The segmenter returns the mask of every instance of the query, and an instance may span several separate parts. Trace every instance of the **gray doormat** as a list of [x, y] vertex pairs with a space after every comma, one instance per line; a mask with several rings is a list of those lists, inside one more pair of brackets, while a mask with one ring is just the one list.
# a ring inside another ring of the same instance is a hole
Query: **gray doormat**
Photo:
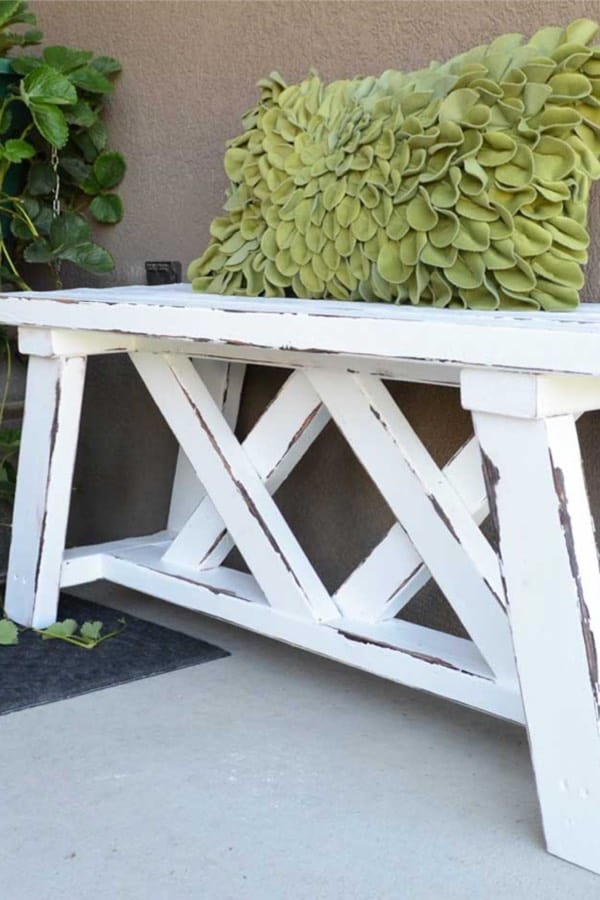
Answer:
[[20, 633], [18, 646], [0, 646], [0, 715], [30, 707], [45, 704], [229, 656], [229, 652], [206, 642], [97, 604], [61, 594], [58, 619], [72, 618], [79, 622], [101, 620], [104, 624], [103, 634], [118, 629], [119, 619], [124, 618], [128, 624], [121, 633], [90, 650], [77, 647], [60, 640], [42, 640], [39, 634], [28, 630]]

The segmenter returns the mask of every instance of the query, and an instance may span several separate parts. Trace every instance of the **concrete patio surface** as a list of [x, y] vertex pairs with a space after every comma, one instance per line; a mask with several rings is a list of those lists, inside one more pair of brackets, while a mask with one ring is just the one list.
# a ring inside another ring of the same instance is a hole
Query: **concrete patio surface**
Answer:
[[0, 892], [2, 900], [311, 900], [505, 900], [598, 900], [600, 878], [545, 853], [525, 733], [522, 729], [165, 604], [103, 584], [86, 588], [85, 595], [217, 643], [233, 652], [229, 658], [0, 718], [2, 785]]

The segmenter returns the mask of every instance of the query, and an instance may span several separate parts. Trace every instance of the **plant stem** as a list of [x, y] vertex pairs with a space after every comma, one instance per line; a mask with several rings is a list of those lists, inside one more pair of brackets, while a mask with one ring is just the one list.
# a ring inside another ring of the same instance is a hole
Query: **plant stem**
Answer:
[[30, 286], [26, 283], [17, 270], [7, 249], [3, 238], [0, 242], [0, 259], [4, 256], [12, 272], [15, 276], [16, 282], [19, 287], [24, 290], [31, 290]]
[[[5, 382], [2, 399], [0, 407], [0, 429], [4, 421], [5, 410], [8, 397], [10, 382], [12, 375], [12, 356], [10, 344], [7, 333], [3, 332], [2, 336], [4, 344], [7, 365]], [[4, 466], [5, 459], [2, 462], [2, 469]]]

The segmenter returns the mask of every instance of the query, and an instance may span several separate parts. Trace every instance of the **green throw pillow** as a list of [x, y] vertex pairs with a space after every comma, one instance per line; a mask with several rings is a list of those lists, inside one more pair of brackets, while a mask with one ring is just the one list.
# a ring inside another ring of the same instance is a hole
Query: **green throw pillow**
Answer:
[[212, 221], [210, 246], [188, 269], [195, 290], [214, 293], [380, 301], [449, 307], [562, 310], [577, 307], [589, 241], [586, 223], [590, 185], [600, 174], [600, 46], [589, 46], [599, 27], [590, 20], [578, 20], [565, 28], [545, 27], [524, 44], [521, 34], [506, 34], [448, 61], [411, 74], [389, 69], [378, 77], [361, 77], [324, 84], [317, 74], [289, 87], [276, 72], [260, 82], [261, 102], [243, 117], [244, 133], [228, 143], [224, 166], [230, 181], [224, 215]]

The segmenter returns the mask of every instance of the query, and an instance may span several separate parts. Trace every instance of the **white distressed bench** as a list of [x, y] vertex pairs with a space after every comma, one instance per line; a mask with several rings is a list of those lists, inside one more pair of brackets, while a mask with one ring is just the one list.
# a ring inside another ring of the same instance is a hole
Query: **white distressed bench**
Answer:
[[[5, 610], [17, 622], [43, 628], [55, 620], [59, 588], [104, 578], [389, 678], [527, 725], [548, 847], [555, 854], [600, 873], [600, 704], [595, 636], [600, 622], [600, 573], [575, 424], [580, 412], [600, 408], [600, 304], [568, 314], [481, 313], [318, 301], [248, 299], [193, 295], [188, 285], [2, 295], [0, 321], [19, 326], [20, 348], [30, 355], [25, 414]], [[163, 533], [66, 551], [64, 545], [87, 356], [127, 352], [181, 446], [168, 525]], [[331, 416], [395, 514], [397, 523], [333, 596], [329, 594], [271, 498]], [[380, 379], [455, 385], [473, 417], [476, 436], [440, 471]], [[294, 371], [241, 446], [233, 434], [245, 362], [290, 367]], [[468, 641], [395, 618], [431, 574], [472, 637]], [[500, 561], [478, 526], [491, 508], [499, 529]], [[252, 575], [222, 565], [234, 544], [241, 550]]]

